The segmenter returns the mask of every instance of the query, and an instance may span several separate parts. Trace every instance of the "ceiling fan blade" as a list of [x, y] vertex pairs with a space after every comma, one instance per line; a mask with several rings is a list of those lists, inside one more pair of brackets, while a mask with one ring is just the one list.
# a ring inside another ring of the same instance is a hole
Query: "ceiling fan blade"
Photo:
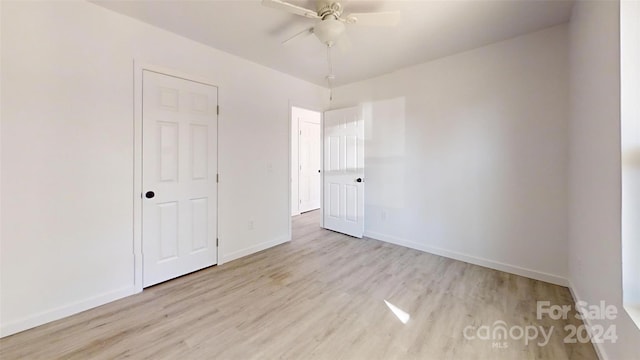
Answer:
[[300, 32], [299, 32], [285, 40], [280, 44], [285, 45], [287, 44], [293, 40], [299, 38], [305, 37], [313, 33], [313, 27], [311, 27], [309, 28], [304, 30]]
[[262, 5], [268, 7], [276, 9], [282, 10], [298, 15], [313, 19], [318, 19], [319, 17], [316, 11], [308, 9], [292, 4], [279, 0], [262, 0]]
[[387, 12], [359, 13], [351, 13], [345, 17], [345, 21], [350, 24], [369, 26], [396, 26], [400, 22], [401, 18], [401, 13], [398, 11], [391, 11]]

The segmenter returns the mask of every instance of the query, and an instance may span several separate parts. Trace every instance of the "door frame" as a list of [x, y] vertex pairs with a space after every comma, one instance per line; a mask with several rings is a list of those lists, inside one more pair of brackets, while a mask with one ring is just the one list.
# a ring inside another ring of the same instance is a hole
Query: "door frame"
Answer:
[[[292, 178], [293, 174], [292, 169], [292, 151], [293, 135], [292, 131], [293, 117], [293, 107], [300, 108], [320, 113], [320, 151], [321, 157], [320, 162], [321, 170], [320, 179], [321, 183], [320, 190], [320, 212], [323, 208], [323, 195], [322, 182], [324, 178], [324, 168], [323, 164], [324, 156], [323, 152], [324, 146], [322, 139], [324, 135], [324, 111], [314, 106], [310, 106], [289, 100], [288, 109], [288, 131], [289, 135], [288, 148], [288, 187], [288, 206], [289, 232], [288, 237], [290, 241], [292, 238], [292, 190]], [[324, 226], [323, 219], [321, 216], [320, 227]]]
[[[217, 103], [219, 107], [219, 97], [220, 87], [209, 79], [184, 73], [176, 70], [153, 64], [133, 59], [134, 99], [134, 104], [133, 125], [134, 129], [133, 148], [134, 157], [133, 170], [133, 240], [134, 282], [134, 291], [138, 293], [143, 291], [142, 215], [142, 195], [143, 191], [142, 180], [142, 142], [143, 136], [142, 129], [143, 113], [142, 109], [143, 101], [143, 71], [146, 70], [182, 79], [216, 87], [217, 89]], [[219, 173], [219, 129], [220, 115], [218, 114], [216, 120], [216, 145], [217, 149], [216, 154], [216, 173]], [[217, 195], [216, 208], [217, 225], [216, 228], [216, 238], [218, 238], [219, 220], [219, 200]], [[220, 266], [222, 257], [220, 253], [222, 246], [218, 244], [216, 264]], [[219, 192], [219, 182], [216, 188], [217, 194], [221, 193]]]

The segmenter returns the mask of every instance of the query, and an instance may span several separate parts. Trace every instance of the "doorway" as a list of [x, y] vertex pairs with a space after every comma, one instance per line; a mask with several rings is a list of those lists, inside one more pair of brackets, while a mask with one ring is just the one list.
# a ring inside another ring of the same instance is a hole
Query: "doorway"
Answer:
[[321, 150], [322, 116], [320, 112], [293, 106], [291, 111], [291, 215], [294, 216], [320, 209], [321, 205], [321, 184], [322, 154]]

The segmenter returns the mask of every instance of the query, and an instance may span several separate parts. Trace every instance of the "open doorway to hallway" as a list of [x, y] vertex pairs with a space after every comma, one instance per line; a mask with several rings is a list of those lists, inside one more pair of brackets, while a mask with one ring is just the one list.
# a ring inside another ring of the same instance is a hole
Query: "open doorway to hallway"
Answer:
[[[322, 168], [321, 159], [321, 142], [322, 116], [321, 112], [311, 110], [293, 106], [291, 110], [291, 216], [295, 216], [320, 209], [321, 205], [321, 172]], [[317, 223], [320, 224], [320, 218], [316, 215]]]

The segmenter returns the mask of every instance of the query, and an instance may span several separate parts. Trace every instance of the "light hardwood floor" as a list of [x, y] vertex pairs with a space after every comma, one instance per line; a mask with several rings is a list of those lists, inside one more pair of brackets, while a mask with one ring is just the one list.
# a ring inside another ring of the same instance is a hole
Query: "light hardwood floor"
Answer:
[[[356, 239], [319, 228], [319, 212], [315, 211], [294, 218], [292, 242], [220, 266], [206, 269], [147, 289], [142, 293], [45, 325], [0, 340], [0, 359], [112, 359], [116, 358], [191, 359], [561, 359], [597, 359], [591, 344], [563, 344], [565, 324], [581, 325], [575, 320], [536, 319], [536, 300], [547, 300], [554, 304], [572, 304], [572, 298], [566, 288], [441, 257], [369, 239]], [[537, 346], [535, 341], [525, 345], [523, 340], [508, 340], [506, 348], [494, 347], [492, 340], [466, 340], [463, 333], [466, 326], [492, 326], [499, 320], [505, 321], [507, 327], [532, 325], [555, 329], [547, 346]], [[385, 304], [385, 300], [409, 314], [411, 319], [404, 325]]]

